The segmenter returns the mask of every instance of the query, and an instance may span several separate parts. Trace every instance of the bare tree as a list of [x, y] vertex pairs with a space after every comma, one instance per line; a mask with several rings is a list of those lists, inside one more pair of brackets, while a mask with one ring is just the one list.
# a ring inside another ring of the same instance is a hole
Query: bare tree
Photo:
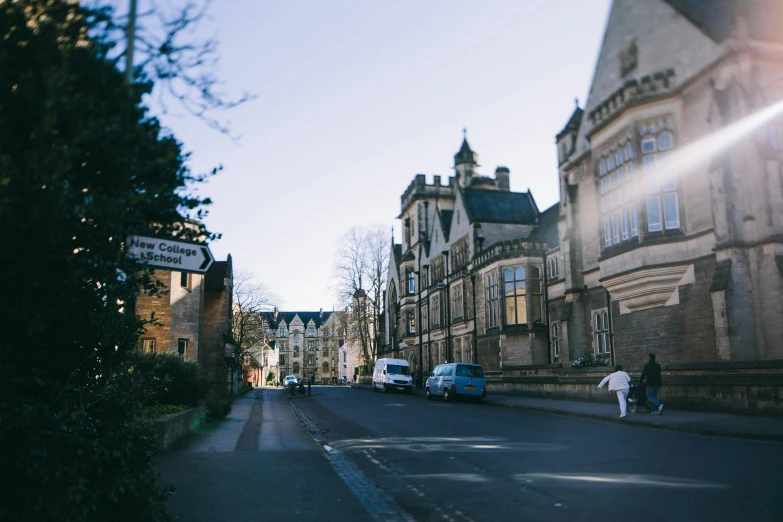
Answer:
[[251, 272], [244, 270], [238, 270], [234, 275], [233, 298], [233, 326], [232, 333], [239, 350], [239, 360], [244, 362], [245, 356], [250, 356], [263, 365], [264, 351], [267, 347], [261, 314], [263, 312], [271, 310], [280, 303], [280, 299], [263, 283], [257, 282], [255, 277]]
[[85, 2], [90, 8], [90, 26], [93, 31], [99, 31], [118, 42], [126, 40], [126, 48], [114, 50], [112, 55], [119, 63], [124, 57], [126, 66], [132, 65], [132, 71], [125, 71], [130, 81], [143, 86], [147, 78], [155, 81], [154, 94], [163, 113], [169, 112], [169, 104], [173, 102], [211, 127], [230, 136], [229, 124], [215, 117], [215, 113], [234, 108], [254, 98], [252, 94], [245, 92], [238, 96], [232, 97], [225, 92], [216, 72], [219, 64], [218, 41], [214, 35], [202, 40], [195, 36], [201, 29], [201, 25], [209, 19], [208, 11], [212, 0], [181, 0], [176, 4], [151, 0], [145, 3], [149, 9], [136, 13], [136, 0], [131, 0], [128, 15], [117, 14], [116, 6], [121, 5], [121, 13], [127, 0], [94, 0]]
[[348, 335], [358, 337], [360, 343], [365, 364], [375, 360], [378, 346], [383, 293], [387, 278], [391, 238], [390, 232], [382, 224], [369, 227], [358, 227], [352, 229], [344, 235], [340, 242], [334, 269], [334, 294], [342, 306], [351, 306], [350, 325]]

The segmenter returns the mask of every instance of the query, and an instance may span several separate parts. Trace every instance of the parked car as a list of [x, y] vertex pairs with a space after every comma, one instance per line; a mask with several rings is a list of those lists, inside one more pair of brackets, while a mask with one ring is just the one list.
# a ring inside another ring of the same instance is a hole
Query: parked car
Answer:
[[291, 375], [284, 377], [284, 386], [288, 387], [288, 386], [292, 384], [294, 385], [298, 384], [298, 381], [296, 377], [292, 375]]
[[407, 393], [412, 393], [412, 381], [410, 369], [408, 362], [402, 359], [384, 358], [376, 360], [372, 381], [373, 391], [381, 390], [385, 392], [394, 391], [403, 391]]
[[480, 403], [486, 395], [486, 380], [483, 367], [477, 364], [459, 363], [448, 363], [437, 366], [427, 380], [425, 388], [425, 396], [429, 400], [434, 396], [442, 396], [445, 401], [451, 401], [461, 397], [470, 397]]

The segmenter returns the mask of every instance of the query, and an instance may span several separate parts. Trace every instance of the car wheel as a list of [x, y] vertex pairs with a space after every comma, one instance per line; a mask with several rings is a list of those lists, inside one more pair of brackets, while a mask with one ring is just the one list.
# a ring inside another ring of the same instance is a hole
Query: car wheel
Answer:
[[374, 392], [374, 393], [378, 391], [376, 387], [376, 385], [373, 381], [372, 386], [372, 392]]
[[452, 399], [451, 391], [447, 388], [446, 389], [445, 387], [443, 396], [444, 402], [450, 402]]
[[431, 400], [432, 396], [429, 386], [425, 390], [425, 396], [426, 400]]

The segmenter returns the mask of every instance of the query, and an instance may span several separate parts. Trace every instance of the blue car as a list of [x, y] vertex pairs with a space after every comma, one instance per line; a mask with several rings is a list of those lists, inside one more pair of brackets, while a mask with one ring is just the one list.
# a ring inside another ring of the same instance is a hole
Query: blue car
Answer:
[[426, 381], [425, 394], [428, 401], [434, 396], [442, 396], [445, 402], [451, 401], [461, 397], [470, 397], [480, 403], [486, 395], [486, 380], [483, 367], [477, 364], [461, 363], [448, 363], [437, 366]]

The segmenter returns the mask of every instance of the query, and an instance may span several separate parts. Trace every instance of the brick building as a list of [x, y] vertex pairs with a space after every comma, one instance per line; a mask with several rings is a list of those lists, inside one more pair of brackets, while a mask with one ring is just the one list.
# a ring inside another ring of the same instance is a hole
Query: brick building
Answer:
[[783, 127], [779, 111], [741, 135], [735, 123], [783, 100], [783, 26], [769, 21], [783, 19], [783, 3], [772, 0], [736, 0], [709, 4], [690, 0], [614, 0], [610, 12], [587, 103], [575, 111], [556, 138], [560, 202], [541, 213], [530, 194], [508, 192], [508, 169], [499, 166], [493, 179], [477, 175], [477, 157], [465, 140], [455, 158], [455, 175], [443, 186], [438, 175], [430, 186], [419, 174], [402, 196], [403, 241], [393, 249], [387, 292], [385, 352], [402, 355], [425, 372], [442, 361], [478, 361], [490, 371], [491, 385], [543, 394], [592, 396], [595, 376], [571, 368], [569, 363], [588, 354], [610, 364], [621, 363], [635, 372], [654, 351], [665, 368], [664, 384], [671, 399], [678, 403], [781, 411], [783, 355]]
[[148, 324], [139, 340], [139, 348], [145, 351], [178, 353], [188, 360], [198, 362], [213, 388], [236, 392], [242, 375], [238, 369], [231, 336], [233, 276], [232, 262], [230, 254], [226, 261], [215, 261], [206, 274], [159, 270], [154, 270], [154, 277], [165, 285], [166, 291], [152, 296], [140, 296], [135, 303], [135, 313], [143, 319], [154, 319], [156, 324]]

